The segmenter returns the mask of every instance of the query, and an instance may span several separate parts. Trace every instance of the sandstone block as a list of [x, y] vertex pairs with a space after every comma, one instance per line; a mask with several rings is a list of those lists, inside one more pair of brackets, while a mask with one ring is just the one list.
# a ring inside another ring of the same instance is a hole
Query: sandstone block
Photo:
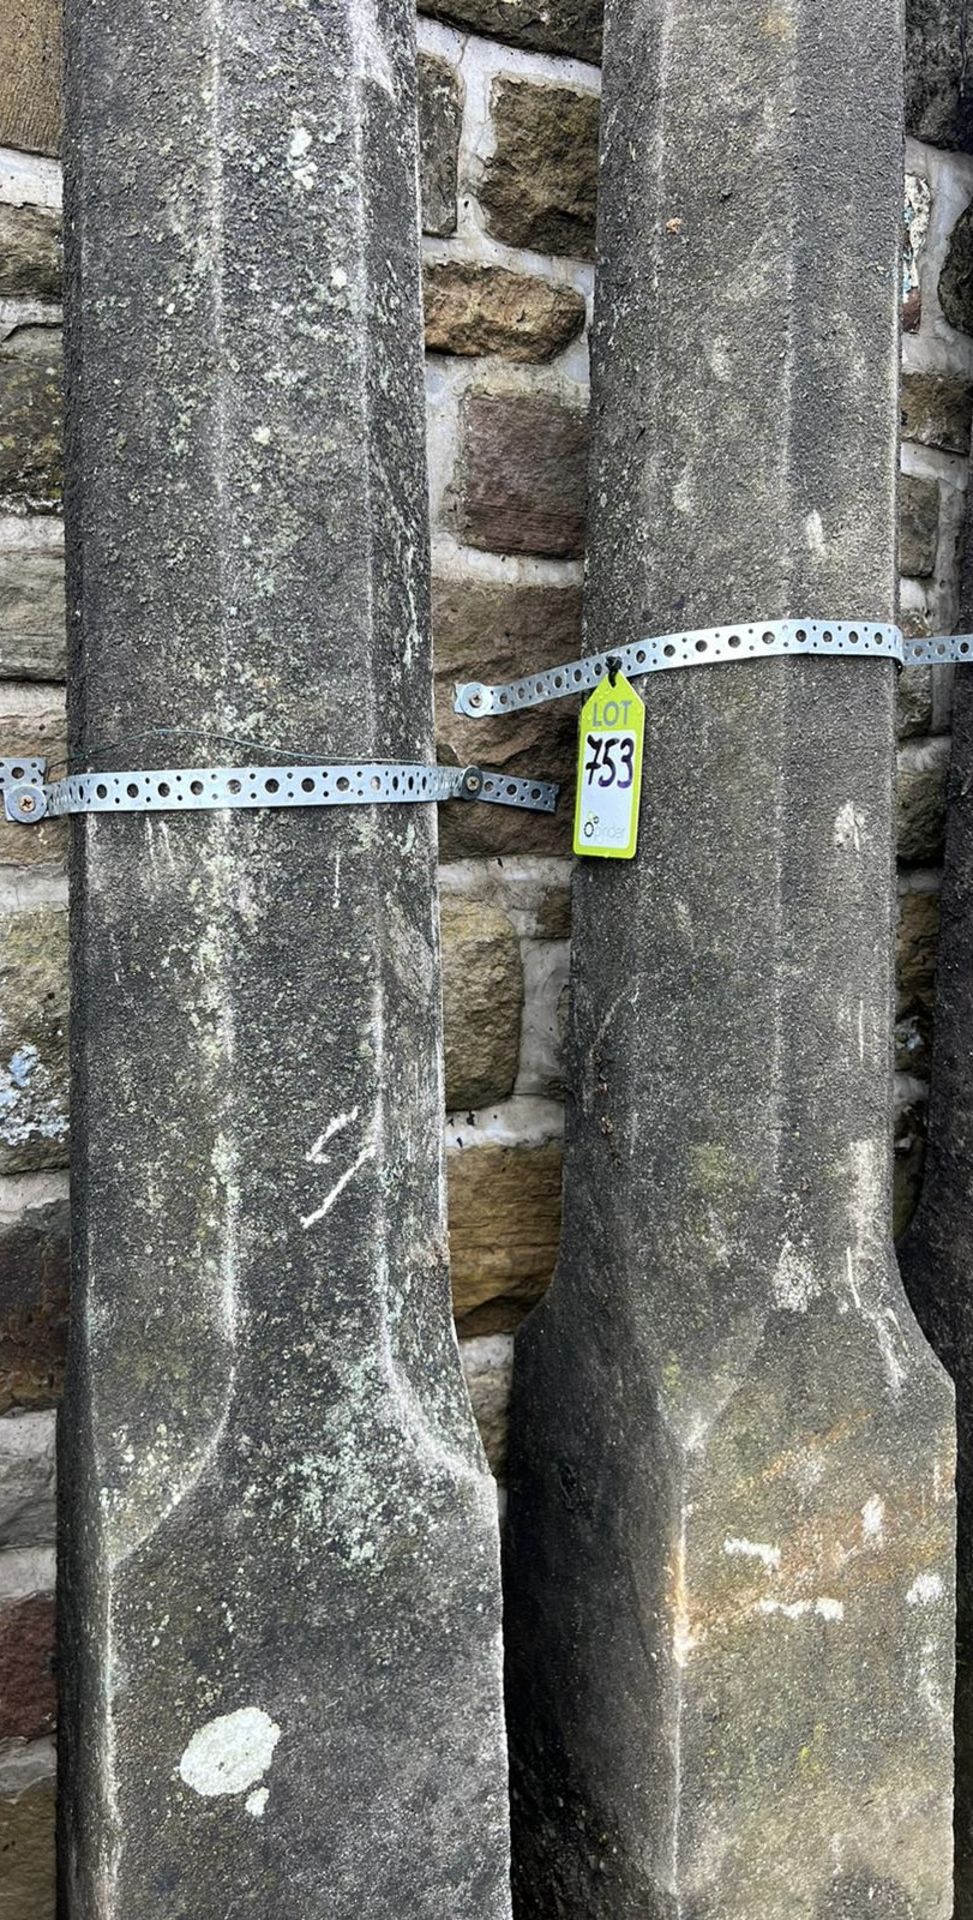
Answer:
[[906, 0], [906, 129], [915, 137], [939, 146], [968, 150], [973, 140], [973, 95], [968, 68], [968, 13], [966, 0]]
[[897, 1011], [901, 1015], [919, 1008], [931, 1013], [934, 999], [934, 978], [940, 919], [939, 893], [910, 891], [900, 895], [896, 955]]
[[451, 23], [469, 27], [478, 34], [541, 51], [566, 54], [596, 64], [601, 57], [602, 0], [542, 0], [539, 5], [532, 0], [421, 0], [420, 11]]
[[937, 480], [905, 473], [901, 478], [899, 504], [899, 567], [903, 575], [922, 578], [930, 576], [935, 570], [939, 525], [940, 492]]
[[[574, 587], [488, 585], [440, 578], [433, 582], [433, 627], [438, 757], [451, 764], [483, 763], [511, 773], [543, 776], [569, 783], [573, 774], [577, 728], [576, 702], [559, 702], [520, 711], [509, 718], [470, 721], [452, 712], [455, 681], [503, 682], [533, 668], [546, 668], [578, 655], [581, 647], [580, 590]], [[445, 860], [478, 854], [567, 852], [570, 847], [570, 795], [565, 793], [554, 816], [453, 803], [440, 808], [440, 852]]]
[[20, 1215], [0, 1222], [0, 1414], [13, 1407], [52, 1406], [60, 1396], [66, 1343], [68, 1303], [69, 1209], [66, 1198], [27, 1207]]
[[448, 1156], [449, 1225], [453, 1302], [458, 1328], [464, 1336], [513, 1329], [547, 1289], [554, 1270], [560, 1229], [562, 1147], [551, 1142], [536, 1147], [469, 1146]]
[[56, 1695], [54, 1677], [55, 1607], [52, 1595], [36, 1595], [0, 1610], [0, 1740], [32, 1741], [51, 1734], [56, 1722]]
[[591, 259], [594, 254], [598, 156], [599, 99], [596, 95], [578, 90], [504, 78], [495, 82], [490, 105], [497, 147], [485, 166], [477, 194], [486, 211], [489, 231], [508, 246]]
[[54, 1782], [42, 1779], [15, 1796], [0, 1798], [0, 1920], [55, 1920]]
[[939, 301], [946, 319], [953, 327], [967, 334], [973, 334], [973, 205], [962, 213], [953, 230], [938, 284]]
[[460, 1350], [464, 1374], [474, 1413], [491, 1470], [501, 1485], [505, 1478], [509, 1402], [513, 1361], [513, 1338], [509, 1335], [498, 1334], [463, 1340]]
[[457, 218], [457, 183], [459, 139], [463, 105], [463, 86], [459, 74], [446, 59], [420, 52], [417, 67], [419, 146], [419, 169], [422, 228], [428, 234], [444, 236], [455, 232]]
[[68, 1111], [67, 1020], [67, 913], [63, 908], [46, 907], [0, 914], [0, 1172], [16, 1172], [65, 1166], [67, 1159]]
[[60, 129], [61, 46], [60, 41], [61, 7], [58, 0], [18, 0], [18, 4], [0, 9], [0, 144], [51, 155], [58, 152]]
[[427, 263], [424, 270], [425, 343], [428, 351], [467, 356], [495, 354], [516, 362], [544, 362], [561, 352], [584, 328], [586, 308], [583, 296], [574, 289], [500, 267], [457, 261]]
[[497, 908], [448, 896], [441, 901], [446, 1101], [447, 1109], [477, 1109], [506, 1098], [512, 1091], [519, 1061], [523, 976], [519, 942], [509, 918]]
[[461, 476], [458, 505], [459, 537], [474, 547], [502, 553], [530, 553], [564, 558], [581, 554], [584, 543], [588, 430], [586, 414], [547, 398], [516, 395], [471, 394], [464, 404], [461, 428]]
[[[0, 682], [0, 755], [8, 758], [20, 755], [42, 758], [63, 772], [66, 756], [66, 721], [62, 702], [29, 714], [8, 711], [3, 696], [3, 686]], [[70, 827], [67, 819], [46, 819], [36, 826], [25, 827], [9, 821], [0, 813], [0, 864], [29, 865], [61, 859], [66, 856]]]
[[28, 204], [17, 206], [0, 202], [0, 297], [59, 301], [61, 290], [60, 216], [54, 209]]
[[40, 1546], [52, 1542], [55, 1532], [55, 1418], [53, 1412], [13, 1412], [0, 1420], [0, 1548]]
[[62, 430], [63, 408], [60, 339], [53, 329], [23, 328], [0, 346], [0, 510], [50, 512], [59, 508], [62, 488]]
[[897, 779], [897, 851], [900, 860], [917, 864], [935, 862], [941, 854], [945, 829], [947, 754], [929, 747], [919, 763], [900, 764]]
[[897, 681], [897, 734], [901, 740], [929, 733], [932, 727], [933, 717], [932, 669], [927, 666], [902, 668]]
[[906, 374], [901, 382], [902, 438], [951, 452], [965, 454], [969, 452], [971, 416], [973, 412], [973, 387], [968, 381], [948, 375], [924, 372]]
[[0, 556], [0, 679], [53, 681], [65, 679], [66, 663], [64, 588], [64, 566], [62, 554], [42, 549], [18, 549]]

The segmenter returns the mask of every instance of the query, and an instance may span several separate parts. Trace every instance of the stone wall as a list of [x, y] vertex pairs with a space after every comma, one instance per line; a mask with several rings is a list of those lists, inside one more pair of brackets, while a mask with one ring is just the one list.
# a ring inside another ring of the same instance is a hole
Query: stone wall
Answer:
[[[498, 679], [578, 653], [584, 531], [588, 322], [593, 282], [599, 23], [592, 0], [450, 0], [419, 20], [423, 219], [439, 756], [571, 779], [576, 718], [567, 703], [472, 727], [450, 711], [454, 678]], [[67, 1284], [66, 829], [57, 822], [31, 833], [0, 824], [0, 1859], [0, 1920], [36, 1920], [53, 1912], [53, 1428], [63, 1366]], [[570, 927], [568, 806], [555, 819], [458, 804], [440, 809], [445, 975], [450, 1224], [455, 1309], [466, 1374], [492, 1466], [503, 1479], [505, 1406], [514, 1328], [549, 1284], [559, 1235], [564, 1023]], [[55, 0], [28, 0], [15, 26], [0, 31], [0, 754], [38, 753], [63, 764], [65, 655], [60, 494], [58, 55]], [[907, 156], [902, 529], [903, 608], [912, 631], [948, 630], [954, 622], [973, 387], [973, 160], [945, 149], [957, 136], [924, 40], [912, 76], [915, 138]], [[950, 671], [915, 669], [900, 680], [900, 984], [897, 1029], [898, 1219], [909, 1216], [921, 1176], [950, 701]]]

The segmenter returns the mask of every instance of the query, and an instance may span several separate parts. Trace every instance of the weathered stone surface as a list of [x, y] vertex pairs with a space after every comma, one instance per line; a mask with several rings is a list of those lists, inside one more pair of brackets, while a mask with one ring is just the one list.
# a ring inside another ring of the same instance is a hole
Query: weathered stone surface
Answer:
[[490, 107], [497, 146], [485, 166], [477, 194], [486, 212], [489, 232], [509, 246], [592, 259], [594, 254], [598, 159], [599, 101], [597, 95], [572, 89], [501, 77], [494, 83]]
[[52, 1406], [60, 1396], [63, 1374], [68, 1304], [69, 1210], [66, 1198], [27, 1207], [16, 1217], [0, 1220], [0, 1414], [14, 1407]]
[[0, 679], [55, 681], [65, 679], [66, 662], [63, 558], [58, 552], [21, 548], [0, 555]]
[[0, 1174], [59, 1167], [67, 1164], [68, 1110], [67, 1017], [67, 914], [63, 908], [47, 907], [0, 914]]
[[935, 967], [939, 928], [939, 898], [937, 893], [909, 890], [900, 896], [896, 954], [896, 1015], [895, 1034], [897, 1071], [926, 1079], [930, 1071]]
[[586, 311], [584, 297], [571, 287], [494, 266], [458, 261], [426, 263], [424, 270], [425, 343], [428, 351], [467, 356], [495, 354], [516, 362], [544, 362], [563, 350], [583, 329]]
[[458, 1326], [463, 1336], [513, 1329], [547, 1289], [557, 1254], [561, 1209], [561, 1144], [526, 1146], [478, 1145], [472, 1130], [462, 1150], [448, 1155], [449, 1227], [453, 1304]]
[[56, 1701], [54, 1677], [54, 1645], [55, 1613], [53, 1596], [33, 1596], [16, 1604], [0, 1609], [0, 1740], [34, 1740], [52, 1733], [56, 1718]]
[[16, 206], [0, 202], [0, 297], [59, 300], [61, 291], [60, 217], [53, 209], [27, 204]]
[[[576, 587], [503, 586], [445, 579], [433, 579], [433, 632], [436, 678], [436, 728], [439, 759], [454, 765], [481, 763], [515, 774], [542, 776], [569, 783], [573, 777], [578, 723], [574, 702], [560, 702], [521, 711], [507, 719], [470, 721], [453, 713], [454, 682], [477, 679], [493, 684], [576, 657], [581, 648], [581, 595]], [[473, 807], [458, 801], [439, 808], [440, 850], [445, 860], [480, 854], [568, 852], [571, 840], [571, 797], [566, 788], [555, 815], [520, 813], [497, 807]]]
[[[944, 1920], [951, 1911], [952, 1413], [950, 1387], [917, 1330], [890, 1259], [893, 668], [805, 658], [651, 676], [640, 849], [633, 862], [580, 862], [575, 881], [564, 1228], [555, 1283], [516, 1335], [508, 1462], [505, 1628], [518, 1919], [859, 1920]], [[729, 592], [741, 620], [826, 605], [836, 618], [894, 616], [901, 20], [897, 0], [853, 0], [839, 9], [633, 0], [607, 16], [592, 406], [595, 440], [586, 564], [586, 645], [595, 652], [655, 631], [724, 621]]]
[[[61, 703], [27, 712], [9, 710], [4, 688], [0, 682], [0, 752], [7, 759], [22, 755], [44, 759], [60, 773], [66, 767], [66, 735], [64, 710]], [[30, 865], [62, 859], [66, 852], [70, 828], [67, 820], [44, 819], [39, 825], [27, 828], [9, 821], [0, 813], [0, 864]]]
[[501, 1334], [464, 1340], [460, 1349], [464, 1375], [486, 1455], [495, 1478], [502, 1484], [505, 1478], [508, 1422], [508, 1411], [513, 1359], [513, 1344], [510, 1336]]
[[419, 166], [422, 228], [432, 235], [446, 236], [455, 232], [457, 221], [458, 155], [463, 106], [463, 84], [457, 70], [446, 60], [424, 52], [418, 55], [417, 69], [418, 85]]
[[50, 1779], [37, 1782], [15, 1797], [0, 1799], [0, 1920], [55, 1920], [54, 1783]]
[[937, 553], [940, 499], [938, 481], [904, 473], [900, 482], [899, 519], [899, 567], [902, 574], [912, 577], [928, 577], [934, 572]]
[[[78, 1341], [69, 1350], [63, 1429], [61, 1910], [65, 1920], [209, 1920], [319, 1912], [334, 1920], [400, 1920], [409, 1912], [460, 1920], [508, 1920], [509, 1887], [496, 1497], [470, 1411], [450, 1319], [442, 1163], [441, 1021], [433, 808], [391, 807], [91, 817], [75, 825], [74, 932]], [[408, 0], [310, 9], [275, 0], [241, 11], [69, 0], [66, 297], [69, 325], [68, 597], [77, 670], [69, 679], [77, 751], [159, 725], [323, 744], [329, 757], [428, 761], [433, 753], [417, 201], [414, 15]]]
[[906, 129], [914, 136], [938, 146], [969, 150], [973, 143], [973, 95], [968, 54], [969, 27], [968, 0], [906, 0], [906, 42], [905, 75]]
[[[970, 1275], [973, 1270], [970, 1201], [973, 1167], [973, 859], [973, 685], [964, 671], [955, 675], [952, 755], [935, 992], [935, 1042], [929, 1105], [926, 1171], [918, 1212], [899, 1249], [903, 1276], [920, 1323], [951, 1375], [955, 1386], [958, 1430], [957, 1657], [955, 1709], [955, 1916], [964, 1920], [973, 1912], [973, 1351], [970, 1314]], [[973, 620], [973, 543], [968, 526], [960, 600], [961, 627]]]
[[0, 144], [53, 155], [58, 151], [60, 123], [61, 43], [61, 7], [58, 0], [18, 0], [18, 5], [4, 8], [0, 14]]
[[951, 452], [965, 454], [969, 452], [973, 388], [968, 381], [948, 375], [923, 372], [904, 374], [901, 391], [902, 411], [902, 438]]
[[897, 852], [900, 860], [918, 864], [935, 862], [941, 854], [945, 828], [946, 790], [950, 743], [944, 739], [937, 739], [914, 751], [915, 758], [900, 762], [897, 777]]
[[477, 1109], [507, 1097], [513, 1088], [519, 1058], [523, 976], [519, 942], [507, 915], [483, 903], [447, 897], [441, 901], [446, 1102], [448, 1109]]
[[961, 215], [953, 230], [938, 284], [938, 296], [943, 313], [950, 324], [962, 332], [973, 335], [973, 205]]
[[596, 64], [601, 56], [602, 0], [524, 0], [422, 0], [420, 11], [458, 25], [470, 27], [478, 34], [546, 52], [567, 54]]
[[925, 666], [903, 668], [898, 676], [896, 692], [896, 726], [898, 738], [902, 740], [930, 733], [933, 721], [932, 668]]
[[53, 1412], [13, 1412], [0, 1419], [0, 1549], [46, 1545], [53, 1541], [55, 1530], [54, 1494], [55, 1490], [55, 1466], [54, 1459], [55, 1421]]
[[471, 393], [462, 408], [459, 490], [457, 517], [459, 537], [472, 546], [493, 551], [569, 557], [583, 552], [586, 502], [587, 415], [543, 397]]
[[21, 328], [0, 345], [0, 510], [47, 512], [57, 510], [61, 503], [63, 406], [60, 337], [55, 329]]

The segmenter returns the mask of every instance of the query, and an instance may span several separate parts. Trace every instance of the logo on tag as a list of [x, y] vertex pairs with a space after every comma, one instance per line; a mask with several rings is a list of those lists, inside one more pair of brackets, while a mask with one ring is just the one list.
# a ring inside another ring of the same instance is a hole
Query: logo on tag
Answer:
[[645, 720], [644, 704], [621, 672], [616, 672], [614, 687], [607, 675], [588, 699], [581, 711], [573, 849], [576, 854], [628, 860], [636, 854]]

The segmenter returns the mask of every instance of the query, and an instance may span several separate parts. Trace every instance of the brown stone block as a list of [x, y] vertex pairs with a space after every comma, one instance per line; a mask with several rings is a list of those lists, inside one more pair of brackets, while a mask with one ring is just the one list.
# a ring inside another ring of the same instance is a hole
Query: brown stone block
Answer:
[[508, 586], [439, 579], [433, 582], [433, 619], [438, 757], [449, 764], [483, 764], [516, 774], [552, 778], [566, 784], [555, 816], [456, 802], [440, 807], [440, 849], [443, 859], [508, 852], [563, 853], [571, 847], [571, 793], [577, 738], [577, 701], [554, 702], [501, 719], [469, 720], [452, 712], [455, 681], [500, 682], [577, 657], [581, 646], [581, 596], [578, 587]]
[[932, 764], [924, 766], [900, 766], [897, 775], [897, 851], [900, 860], [915, 864], [935, 862], [941, 854], [945, 830], [947, 762], [940, 756]]
[[61, 0], [14, 0], [0, 9], [0, 144], [56, 156], [60, 135], [61, 31]]
[[18, 206], [0, 203], [0, 296], [7, 298], [31, 298], [55, 301], [61, 298], [61, 219], [59, 213], [50, 208], [28, 204]]
[[63, 556], [59, 552], [40, 549], [19, 549], [0, 555], [0, 679], [54, 681], [66, 678], [66, 651]]
[[425, 233], [442, 236], [453, 234], [457, 221], [457, 178], [459, 141], [463, 99], [463, 85], [458, 73], [446, 59], [420, 52], [417, 65], [420, 185], [422, 226]]
[[0, 1610], [0, 1740], [32, 1740], [52, 1734], [56, 1721], [56, 1694], [54, 1674], [55, 1630], [55, 1604], [53, 1595], [35, 1595], [16, 1604]]
[[920, 476], [908, 474], [901, 477], [899, 503], [899, 571], [906, 576], [921, 578], [930, 576], [934, 571], [936, 563], [939, 525], [940, 493], [938, 481]]
[[55, 1404], [61, 1393], [67, 1333], [69, 1278], [69, 1207], [66, 1198], [27, 1208], [18, 1218], [0, 1223], [0, 1414], [16, 1407], [42, 1408]]
[[[56, 776], [65, 771], [66, 740], [66, 722], [62, 704], [54, 705], [44, 711], [28, 715], [6, 712], [0, 684], [0, 757], [15, 759], [17, 755], [45, 759]], [[46, 819], [36, 826], [25, 826], [9, 821], [0, 813], [0, 864], [29, 864], [64, 859], [67, 849], [70, 823], [65, 819]]]
[[503, 78], [495, 82], [490, 103], [497, 147], [485, 166], [477, 195], [486, 211], [489, 231], [508, 246], [593, 259], [598, 171], [599, 98], [594, 93]]
[[464, 1333], [488, 1330], [480, 1323], [472, 1323], [470, 1317], [485, 1306], [505, 1308], [489, 1330], [512, 1326], [544, 1295], [552, 1277], [558, 1249], [561, 1213], [561, 1145], [553, 1142], [537, 1147], [468, 1146], [448, 1156], [449, 1230], [454, 1314]]
[[506, 1098], [512, 1092], [519, 1062], [523, 977], [519, 940], [508, 916], [493, 906], [446, 895], [441, 901], [446, 1109], [477, 1109]]
[[53, 1779], [35, 1783], [15, 1797], [0, 1799], [0, 1920], [55, 1920], [55, 1793]]
[[64, 1167], [67, 1162], [68, 1120], [67, 1013], [67, 911], [56, 906], [0, 914], [0, 1173]]
[[[933, 721], [932, 669], [928, 666], [914, 666], [902, 669], [898, 676], [896, 688], [896, 717], [897, 735], [901, 740], [931, 733]], [[904, 631], [910, 631], [903, 614], [899, 619]], [[926, 637], [929, 623], [923, 623], [927, 631], [919, 637]]]
[[472, 28], [477, 34], [541, 51], [565, 54], [597, 64], [601, 57], [603, 7], [600, 0], [523, 0], [421, 0], [419, 11], [448, 22]]
[[939, 279], [938, 291], [941, 308], [950, 325], [967, 334], [973, 334], [973, 207], [968, 206], [961, 215], [952, 232], [946, 257]]
[[903, 439], [951, 452], [967, 455], [970, 445], [971, 415], [973, 411], [973, 387], [970, 382], [947, 375], [923, 372], [905, 374], [901, 388], [901, 429]]
[[516, 362], [544, 362], [561, 352], [584, 328], [586, 308], [583, 296], [572, 288], [498, 267], [458, 261], [427, 263], [424, 268], [425, 343], [427, 351], [466, 356], [496, 354]]
[[586, 414], [545, 397], [476, 393], [466, 397], [461, 424], [461, 482], [458, 507], [458, 536], [473, 547], [501, 553], [525, 553], [567, 558], [583, 552], [587, 489], [588, 422]]
[[900, 896], [896, 954], [897, 1012], [901, 1015], [918, 1007], [931, 1013], [933, 1005], [935, 965], [940, 923], [940, 901], [938, 893], [910, 891]]
[[59, 509], [62, 490], [62, 438], [63, 408], [60, 335], [53, 329], [23, 328], [0, 347], [0, 509], [45, 512]]

